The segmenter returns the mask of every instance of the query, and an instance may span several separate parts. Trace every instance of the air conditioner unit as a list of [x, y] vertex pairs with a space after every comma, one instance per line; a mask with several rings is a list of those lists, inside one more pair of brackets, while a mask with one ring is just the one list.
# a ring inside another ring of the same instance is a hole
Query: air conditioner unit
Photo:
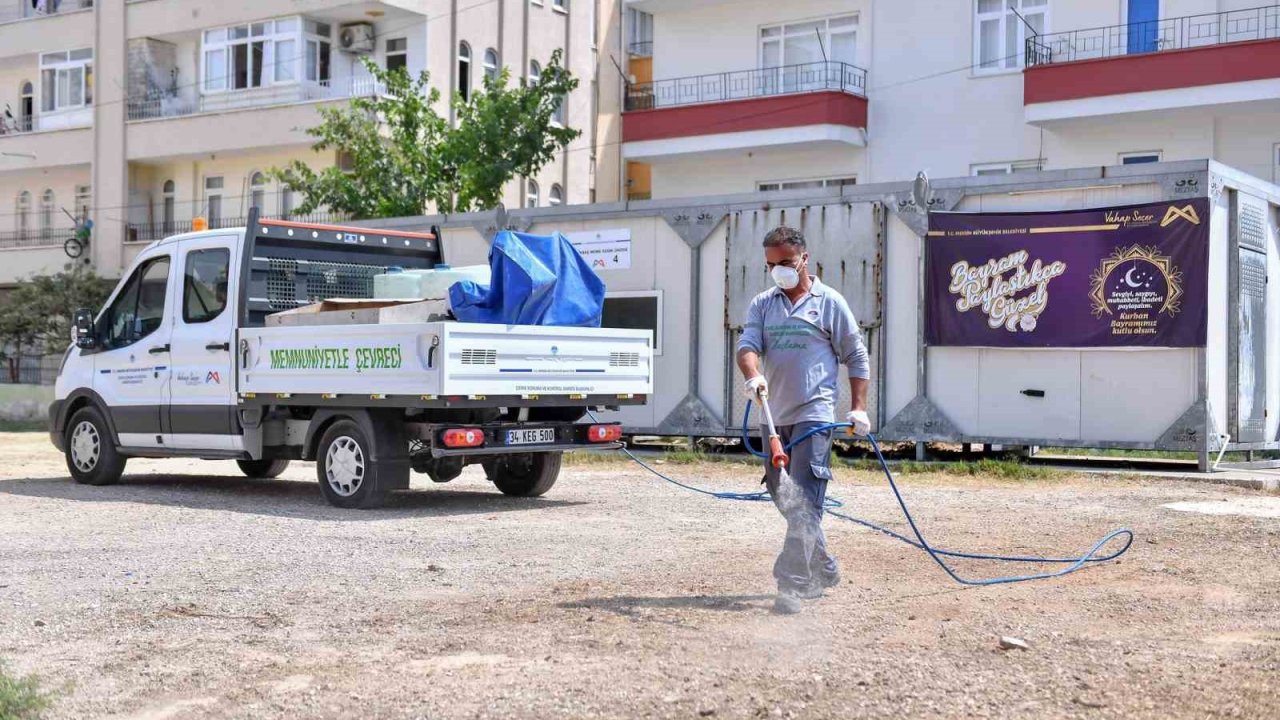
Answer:
[[340, 49], [345, 52], [355, 54], [372, 53], [375, 48], [375, 37], [374, 26], [369, 23], [354, 23], [341, 26], [339, 30], [338, 44]]

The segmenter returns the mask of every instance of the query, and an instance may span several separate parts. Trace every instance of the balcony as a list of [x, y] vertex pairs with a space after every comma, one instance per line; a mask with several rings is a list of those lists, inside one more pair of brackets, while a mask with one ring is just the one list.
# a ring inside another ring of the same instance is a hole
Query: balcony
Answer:
[[150, 120], [210, 113], [217, 113], [294, 104], [341, 100], [356, 97], [368, 97], [384, 93], [387, 89], [372, 77], [354, 78], [340, 87], [328, 81], [317, 83], [300, 83], [247, 90], [198, 95], [194, 97], [177, 93], [162, 93], [148, 97], [131, 99], [127, 106], [128, 121]]
[[55, 47], [85, 47], [93, 45], [95, 21], [92, 0], [63, 0], [59, 3], [52, 0], [46, 0], [45, 6], [51, 9], [41, 13], [34, 10], [32, 0], [0, 0], [0, 57], [12, 57], [37, 54], [51, 49], [50, 40], [56, 37]]
[[629, 159], [647, 159], [666, 155], [819, 142], [864, 146], [867, 119], [866, 70], [841, 62], [813, 63], [693, 76], [628, 86], [623, 126], [624, 156]]
[[[319, 124], [320, 118], [315, 109], [317, 103], [341, 101], [352, 97], [372, 95], [386, 90], [365, 77], [338, 87], [327, 84], [299, 84], [202, 96], [198, 98], [166, 95], [129, 101], [126, 151], [130, 161], [147, 161], [204, 154], [239, 153], [265, 148], [280, 148], [310, 145], [315, 140], [305, 133], [307, 129]], [[156, 132], [153, 123], [166, 123], [165, 132]]]
[[43, 9], [37, 11], [31, 0], [4, 0], [0, 5], [0, 23], [5, 23], [40, 18], [84, 10], [93, 9], [94, 0], [46, 0]]
[[76, 230], [70, 227], [58, 228], [46, 228], [6, 231], [0, 232], [0, 249], [30, 248], [39, 247], [53, 247], [62, 248], [65, 242], [75, 236]]
[[1036, 123], [1110, 115], [1240, 103], [1258, 103], [1280, 99], [1280, 4], [1247, 9], [1041, 35], [1027, 40], [1024, 79], [1024, 102], [1027, 122]]

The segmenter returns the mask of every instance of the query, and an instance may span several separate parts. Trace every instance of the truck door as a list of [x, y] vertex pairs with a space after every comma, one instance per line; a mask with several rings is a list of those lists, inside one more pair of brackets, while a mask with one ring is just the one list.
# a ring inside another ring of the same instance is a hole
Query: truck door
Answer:
[[152, 448], [163, 446], [162, 412], [169, 375], [169, 344], [172, 325], [166, 308], [172, 263], [169, 254], [155, 254], [139, 263], [99, 317], [100, 348], [96, 356], [93, 388], [105, 402], [120, 443], [123, 447]]
[[182, 449], [243, 450], [243, 437], [236, 419], [234, 373], [232, 365], [236, 306], [230, 278], [236, 277], [237, 253], [233, 252], [237, 239], [236, 234], [186, 240], [179, 243], [174, 293], [176, 308], [173, 320], [170, 385], [166, 445]]

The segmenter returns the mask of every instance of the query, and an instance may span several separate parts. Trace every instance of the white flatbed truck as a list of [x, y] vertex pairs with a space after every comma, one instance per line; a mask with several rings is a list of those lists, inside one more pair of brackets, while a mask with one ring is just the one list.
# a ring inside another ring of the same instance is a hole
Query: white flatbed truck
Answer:
[[160, 240], [143, 249], [99, 313], [77, 312], [74, 342], [63, 359], [50, 412], [50, 433], [76, 482], [105, 486], [118, 481], [130, 457], [183, 457], [236, 460], [246, 476], [265, 478], [279, 475], [291, 460], [314, 460], [323, 497], [338, 507], [369, 508], [381, 505], [389, 491], [408, 488], [411, 469], [442, 483], [456, 478], [467, 464], [480, 464], [499, 491], [514, 496], [543, 495], [557, 480], [564, 450], [618, 448], [622, 429], [615, 423], [580, 423], [590, 409], [644, 403], [652, 391], [652, 338], [646, 330], [488, 325], [449, 321], [271, 326], [266, 316], [330, 298], [371, 298], [373, 276], [392, 266], [429, 269], [443, 260], [440, 233], [409, 233], [259, 219], [252, 214], [245, 228], [188, 233]]

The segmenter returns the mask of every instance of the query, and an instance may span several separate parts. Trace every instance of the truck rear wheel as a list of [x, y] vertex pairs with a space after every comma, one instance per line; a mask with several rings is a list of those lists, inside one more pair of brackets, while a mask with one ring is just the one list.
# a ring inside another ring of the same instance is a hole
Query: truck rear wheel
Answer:
[[526, 453], [502, 456], [483, 464], [487, 476], [501, 492], [509, 496], [528, 497], [541, 496], [550, 490], [558, 478], [562, 461], [562, 452], [552, 453]]
[[99, 410], [91, 405], [77, 410], [66, 427], [65, 454], [68, 470], [76, 483], [98, 486], [114, 484], [120, 480], [127, 460], [117, 452], [105, 419]]
[[237, 465], [246, 477], [257, 479], [268, 479], [277, 477], [285, 471], [291, 462], [287, 459], [261, 459], [257, 460], [237, 460]]
[[366, 509], [379, 507], [386, 500], [387, 490], [385, 479], [379, 477], [378, 464], [373, 461], [372, 442], [360, 425], [353, 420], [341, 419], [333, 423], [324, 433], [317, 449], [316, 458], [317, 476], [324, 496], [328, 502], [336, 507]]

